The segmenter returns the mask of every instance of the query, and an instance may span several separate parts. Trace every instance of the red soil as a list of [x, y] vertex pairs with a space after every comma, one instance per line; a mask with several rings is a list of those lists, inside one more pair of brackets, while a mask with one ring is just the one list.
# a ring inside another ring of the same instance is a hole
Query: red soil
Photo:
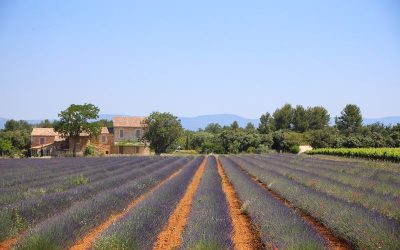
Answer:
[[0, 242], [0, 250], [8, 250], [13, 248], [17, 243], [19, 239], [19, 236], [16, 236], [5, 240], [2, 242]]

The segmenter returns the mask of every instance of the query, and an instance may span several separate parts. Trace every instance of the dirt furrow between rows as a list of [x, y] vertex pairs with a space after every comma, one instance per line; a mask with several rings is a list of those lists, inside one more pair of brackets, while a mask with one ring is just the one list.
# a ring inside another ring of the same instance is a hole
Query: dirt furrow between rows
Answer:
[[155, 250], [175, 249], [179, 247], [181, 243], [182, 234], [187, 223], [191, 208], [194, 196], [198, 187], [206, 165], [207, 157], [206, 157], [201, 164], [199, 168], [196, 172], [187, 189], [184, 195], [176, 207], [174, 211], [170, 216], [166, 225], [158, 236], [153, 248]]
[[6, 241], [0, 242], [0, 250], [8, 250], [15, 246], [20, 238], [20, 234], [19, 236], [17, 236], [4, 240]]
[[85, 250], [90, 248], [94, 240], [103, 232], [114, 223], [129, 213], [129, 211], [139, 203], [145, 199], [149, 194], [153, 192], [164, 184], [164, 183], [178, 175], [182, 171], [182, 167], [181, 169], [177, 171], [164, 180], [159, 183], [148, 191], [141, 195], [137, 198], [132, 201], [122, 212], [111, 215], [109, 218], [88, 233], [82, 238], [76, 242], [76, 244], [71, 247], [70, 246], [70, 250]]
[[240, 169], [247, 174], [258, 184], [265, 190], [274, 198], [282, 203], [287, 207], [291, 209], [296, 211], [304, 221], [313, 227], [324, 239], [327, 242], [329, 249], [336, 250], [347, 250], [352, 249], [350, 245], [343, 240], [335, 236], [331, 230], [325, 226], [315, 218], [296, 207], [288, 200], [283, 197], [268, 187], [268, 185], [262, 182], [255, 176], [254, 176], [242, 168]]
[[243, 214], [241, 211], [242, 202], [239, 199], [236, 194], [233, 186], [230, 182], [224, 171], [221, 163], [219, 159], [217, 161], [218, 172], [221, 178], [222, 184], [222, 188], [228, 202], [228, 206], [231, 217], [233, 228], [232, 237], [232, 241], [234, 245], [234, 249], [241, 250], [265, 249], [265, 246], [263, 244], [255, 227], [251, 222], [247, 215]]

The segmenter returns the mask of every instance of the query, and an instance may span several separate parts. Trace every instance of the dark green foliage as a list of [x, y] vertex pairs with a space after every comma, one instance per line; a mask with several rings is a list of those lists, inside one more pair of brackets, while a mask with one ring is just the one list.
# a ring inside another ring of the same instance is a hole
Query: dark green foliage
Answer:
[[292, 121], [294, 130], [299, 132], [303, 132], [307, 131], [309, 127], [309, 123], [306, 109], [304, 109], [304, 107], [300, 105], [297, 105], [295, 109], [293, 111], [293, 119]]
[[112, 128], [113, 126], [113, 122], [110, 120], [104, 119], [100, 119], [98, 122], [99, 126], [102, 127]]
[[84, 132], [92, 136], [98, 136], [100, 133], [100, 125], [96, 122], [91, 122], [89, 121], [98, 118], [99, 108], [91, 104], [84, 103], [86, 104], [80, 105], [72, 104], [65, 110], [59, 113], [60, 120], [56, 122], [55, 127], [55, 131], [59, 133], [64, 137], [69, 137], [74, 139], [73, 148], [73, 156], [76, 157], [76, 145], [80, 134]]
[[299, 151], [299, 147], [298, 149], [299, 144], [296, 141], [288, 139], [286, 134], [282, 131], [277, 131], [273, 133], [272, 139], [273, 141], [272, 148], [278, 151], [279, 152], [285, 152], [298, 153]]
[[273, 132], [273, 119], [270, 114], [268, 112], [262, 115], [261, 114], [258, 130], [261, 134], [266, 134], [271, 132], [272, 130]]
[[233, 130], [238, 130], [240, 128], [238, 123], [239, 122], [235, 121], [231, 124], [230, 128]]
[[35, 127], [42, 128], [54, 128], [55, 124], [55, 121], [51, 121], [47, 119], [44, 120], [39, 123], [35, 125]]
[[212, 133], [213, 134], [217, 134], [222, 132], [222, 127], [217, 123], [212, 123], [208, 124], [204, 130], [206, 132]]
[[161, 154], [166, 152], [168, 148], [176, 142], [183, 133], [183, 130], [179, 119], [175, 116], [170, 113], [153, 112], [144, 120], [145, 126], [145, 130], [143, 138], [150, 142], [150, 148], [154, 150], [157, 155]]
[[333, 128], [327, 128], [325, 129], [317, 130], [312, 132], [311, 141], [310, 145], [314, 148], [321, 148], [332, 147], [335, 145], [337, 137], [339, 136], [337, 129]]
[[336, 125], [340, 132], [347, 135], [359, 132], [362, 127], [362, 121], [363, 121], [360, 108], [356, 105], [352, 104], [348, 104], [343, 110], [341, 113], [341, 116], [337, 117], [335, 120]]
[[11, 119], [11, 120], [6, 121], [5, 125], [4, 126], [4, 131], [17, 131], [21, 130], [30, 131], [32, 130], [32, 126], [26, 121], [22, 120], [19, 120], [19, 121]]
[[5, 127], [3, 131], [0, 131], [0, 156], [6, 156], [17, 157], [24, 156], [28, 155], [28, 150], [30, 146], [30, 134], [32, 130], [32, 126], [25, 121], [21, 120], [19, 121], [13, 120], [9, 120], [5, 123]]
[[85, 149], [84, 154], [86, 156], [94, 156], [95, 154], [95, 149], [93, 145], [89, 144]]
[[315, 106], [317, 107], [311, 107], [307, 109], [308, 123], [308, 129], [312, 130], [316, 130], [325, 128], [329, 126], [330, 116], [328, 112], [325, 108], [320, 106]]
[[277, 130], [286, 129], [290, 129], [293, 118], [293, 110], [291, 105], [289, 104], [285, 104], [282, 108], [278, 108], [273, 114], [273, 116], [274, 128]]

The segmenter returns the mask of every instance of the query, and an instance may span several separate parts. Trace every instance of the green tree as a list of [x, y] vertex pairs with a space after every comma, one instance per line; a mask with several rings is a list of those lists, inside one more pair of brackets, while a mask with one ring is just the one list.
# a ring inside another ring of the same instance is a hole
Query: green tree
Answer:
[[3, 132], [0, 132], [0, 137], [12, 143], [12, 150], [7, 152], [8, 155], [14, 154], [20, 154], [27, 155], [30, 145], [30, 135], [32, 130], [32, 126], [28, 122], [23, 120], [19, 120], [19, 121], [11, 119], [6, 122], [4, 128]]
[[262, 134], [266, 134], [271, 132], [272, 130], [273, 132], [273, 119], [269, 112], [266, 113], [260, 116], [260, 122], [258, 127], [258, 131]]
[[323, 148], [334, 147], [337, 139], [339, 136], [339, 134], [336, 128], [334, 128], [328, 127], [330, 128], [325, 128], [320, 130], [316, 130], [312, 132], [311, 141], [311, 146], [314, 148]]
[[23, 120], [19, 120], [19, 121], [11, 119], [11, 120], [6, 121], [5, 125], [4, 126], [4, 131], [13, 131], [22, 130], [29, 131], [29, 134], [32, 129], [32, 127], [28, 122]]
[[230, 126], [231, 129], [234, 130], [238, 130], [240, 128], [238, 122], [236, 121], [234, 121]]
[[207, 132], [215, 134], [218, 134], [222, 132], [222, 126], [217, 123], [212, 123], [208, 124], [205, 128], [204, 131]]
[[47, 119], [44, 120], [34, 126], [41, 128], [54, 128], [55, 122], [53, 122]]
[[340, 132], [348, 135], [353, 134], [359, 132], [362, 127], [362, 121], [363, 121], [360, 108], [356, 105], [352, 104], [349, 104], [345, 106], [345, 107], [342, 111], [340, 116], [335, 119], [335, 121], [336, 125]]
[[11, 155], [13, 150], [13, 146], [10, 140], [5, 139], [0, 137], [0, 156], [7, 155]]
[[255, 126], [252, 124], [254, 123], [248, 122], [245, 127], [244, 130], [248, 133], [255, 133], [257, 132]]
[[58, 115], [60, 119], [55, 125], [55, 131], [61, 134], [62, 137], [66, 138], [68, 137], [73, 139], [73, 156], [76, 157], [76, 145], [78, 141], [79, 137], [82, 132], [88, 133], [90, 137], [91, 136], [98, 136], [100, 133], [100, 125], [96, 122], [90, 122], [90, 120], [98, 119], [99, 108], [92, 104], [86, 104], [80, 105], [72, 104], [65, 110], [60, 112]]
[[293, 130], [300, 132], [304, 132], [308, 130], [309, 126], [309, 121], [308, 110], [306, 110], [303, 106], [299, 105], [297, 105], [295, 109], [293, 111], [293, 116], [292, 120], [293, 126]]
[[278, 108], [273, 114], [274, 124], [274, 128], [277, 130], [286, 129], [290, 129], [291, 127], [292, 120], [293, 116], [293, 110], [291, 105], [289, 104], [285, 104], [282, 108]]
[[308, 127], [311, 130], [318, 130], [323, 129], [329, 127], [330, 117], [329, 113], [328, 112], [324, 107], [320, 106], [315, 106], [317, 107], [311, 107], [307, 109]]
[[390, 136], [392, 139], [395, 147], [400, 147], [400, 123], [397, 124], [391, 128], [390, 135]]
[[112, 128], [113, 126], [113, 122], [110, 120], [105, 119], [101, 119], [98, 121], [99, 125], [99, 126], [103, 127]]
[[177, 117], [169, 113], [152, 112], [144, 121], [145, 126], [143, 138], [150, 142], [150, 148], [154, 150], [157, 155], [165, 153], [168, 147], [174, 144], [175, 141], [179, 139], [183, 131], [180, 121]]

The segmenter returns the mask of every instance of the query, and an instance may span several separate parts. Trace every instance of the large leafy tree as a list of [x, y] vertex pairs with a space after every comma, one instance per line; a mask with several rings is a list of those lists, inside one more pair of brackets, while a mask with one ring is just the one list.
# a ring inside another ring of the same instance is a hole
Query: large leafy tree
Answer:
[[183, 132], [180, 120], [175, 116], [170, 113], [152, 112], [144, 121], [145, 128], [144, 129], [144, 134], [143, 138], [150, 142], [150, 148], [154, 150], [157, 155], [161, 154], [166, 152], [169, 147], [174, 144], [175, 141], [177, 141]]
[[345, 107], [342, 111], [340, 116], [335, 119], [335, 121], [336, 125], [340, 132], [344, 133], [345, 134], [353, 134], [359, 132], [362, 127], [362, 121], [363, 121], [360, 108], [356, 105], [352, 104], [349, 104], [345, 106]]
[[270, 133], [273, 129], [273, 119], [269, 112], [266, 113], [261, 115], [260, 120], [259, 127], [258, 125], [258, 130], [261, 134], [265, 134]]
[[311, 107], [307, 109], [308, 125], [308, 129], [313, 130], [318, 130], [326, 128], [329, 126], [330, 118], [330, 116], [328, 112], [324, 107], [320, 106], [315, 106], [317, 107]]
[[217, 123], [211, 123], [209, 124], [205, 127], [204, 131], [215, 134], [221, 133], [222, 131], [222, 126]]
[[289, 104], [285, 104], [282, 108], [278, 108], [273, 114], [274, 124], [275, 129], [277, 130], [286, 129], [290, 129], [291, 127], [292, 120], [293, 116], [293, 110], [291, 105]]
[[300, 132], [304, 132], [307, 131], [309, 127], [308, 110], [306, 110], [303, 106], [299, 105], [297, 105], [295, 109], [293, 111], [293, 117], [292, 122], [293, 126], [293, 130]]
[[55, 125], [55, 131], [61, 134], [62, 137], [67, 138], [73, 138], [73, 156], [76, 157], [76, 145], [80, 135], [83, 131], [91, 136], [98, 136], [100, 133], [100, 127], [99, 123], [90, 121], [98, 118], [99, 108], [92, 104], [86, 104], [80, 105], [72, 104], [65, 110], [60, 112], [58, 115], [60, 119]]
[[[32, 130], [32, 126], [28, 122], [23, 120], [19, 120], [19, 121], [11, 119], [6, 122], [4, 126], [4, 131], [0, 132], [0, 136], [3, 140], [3, 145], [6, 150], [3, 150], [3, 154], [9, 155], [17, 153], [27, 154], [30, 144], [30, 134]], [[9, 143], [11, 143], [12, 149], [9, 149]]]

